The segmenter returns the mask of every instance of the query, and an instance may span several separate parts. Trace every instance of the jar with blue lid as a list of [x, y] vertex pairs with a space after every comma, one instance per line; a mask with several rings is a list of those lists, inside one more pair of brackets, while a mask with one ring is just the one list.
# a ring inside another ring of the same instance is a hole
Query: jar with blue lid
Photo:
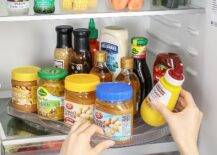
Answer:
[[133, 91], [131, 86], [125, 83], [119, 82], [110, 82], [108, 83], [101, 83], [101, 84], [97, 86], [96, 93], [96, 102], [94, 112], [94, 120], [96, 124], [103, 128], [105, 135], [111, 138], [115, 141], [126, 141], [130, 139], [132, 134], [133, 128], [133, 104], [132, 99]]

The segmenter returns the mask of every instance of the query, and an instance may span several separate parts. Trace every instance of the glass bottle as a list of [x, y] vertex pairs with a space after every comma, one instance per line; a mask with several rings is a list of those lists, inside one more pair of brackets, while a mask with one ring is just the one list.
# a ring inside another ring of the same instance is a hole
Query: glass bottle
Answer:
[[106, 65], [106, 55], [107, 57], [106, 53], [101, 51], [102, 52], [97, 52], [95, 56], [95, 57], [96, 62], [90, 73], [99, 76], [100, 80], [100, 82], [112, 82], [112, 74], [108, 69]]
[[34, 0], [34, 8], [33, 8], [35, 13], [44, 14], [54, 13], [55, 9], [55, 0]]
[[95, 19], [91, 18], [89, 24], [89, 29], [90, 33], [89, 38], [89, 45], [92, 58], [93, 65], [94, 67], [95, 61], [95, 56], [94, 56], [97, 51], [99, 51], [99, 41], [97, 40], [98, 38], [98, 29], [96, 29], [94, 20]]
[[138, 77], [140, 82], [141, 92], [141, 96], [140, 105], [147, 95], [148, 95], [152, 88], [152, 81], [151, 74], [146, 62], [146, 48], [148, 41], [149, 40], [143, 37], [133, 37], [131, 41], [131, 52], [134, 58], [134, 72]]
[[140, 88], [140, 84], [139, 80], [137, 76], [133, 71], [134, 63], [134, 61], [132, 57], [123, 57], [121, 60], [121, 71], [115, 80], [116, 81], [120, 81], [125, 82], [132, 86], [133, 90], [133, 99], [134, 111], [134, 115], [135, 117], [138, 113], [139, 115], [139, 111], [140, 95], [141, 93]]
[[54, 54], [54, 67], [59, 68], [60, 68], [64, 69], [68, 71], [68, 73], [71, 73], [71, 67], [70, 67], [72, 59], [73, 52], [72, 43], [72, 37], [73, 27], [66, 25], [56, 26], [57, 38], [57, 45]]
[[72, 32], [74, 32], [74, 53], [72, 59], [71, 67], [72, 71], [72, 73], [89, 73], [92, 67], [92, 60], [91, 55], [89, 49], [88, 39], [89, 35], [89, 30], [84, 28], [78, 28], [80, 29], [76, 29]]

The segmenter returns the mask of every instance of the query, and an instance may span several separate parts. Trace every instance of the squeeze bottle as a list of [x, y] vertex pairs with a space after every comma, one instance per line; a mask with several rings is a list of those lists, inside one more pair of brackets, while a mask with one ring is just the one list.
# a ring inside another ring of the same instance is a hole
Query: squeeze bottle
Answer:
[[149, 94], [145, 99], [142, 104], [141, 109], [141, 116], [145, 123], [152, 126], [160, 126], [166, 123], [163, 117], [159, 112], [152, 108], [150, 102], [157, 101], [158, 101], [165, 105], [168, 109], [172, 111], [174, 108], [178, 99], [181, 89], [181, 87], [183, 83], [185, 78], [183, 74], [183, 68], [184, 67], [180, 66], [178, 68], [172, 69], [167, 70], [166, 73], [158, 82], [153, 88]]

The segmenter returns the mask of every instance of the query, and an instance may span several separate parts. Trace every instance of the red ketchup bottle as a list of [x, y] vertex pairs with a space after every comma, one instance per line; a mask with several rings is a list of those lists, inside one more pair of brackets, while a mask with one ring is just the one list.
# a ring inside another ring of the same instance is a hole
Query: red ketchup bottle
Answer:
[[168, 69], [172, 68], [176, 69], [178, 66], [180, 71], [180, 68], [182, 68], [181, 70], [183, 75], [183, 64], [179, 55], [175, 53], [161, 53], [159, 54], [158, 54], [154, 64], [153, 71], [153, 81], [154, 85], [158, 82], [161, 77], [164, 76], [167, 70]]
[[97, 39], [98, 39], [98, 31], [95, 26], [95, 23], [93, 18], [91, 18], [89, 24], [89, 34], [90, 32], [89, 37], [89, 45], [90, 51], [92, 58], [92, 63], [94, 67], [95, 61], [95, 53], [99, 51], [99, 43]]

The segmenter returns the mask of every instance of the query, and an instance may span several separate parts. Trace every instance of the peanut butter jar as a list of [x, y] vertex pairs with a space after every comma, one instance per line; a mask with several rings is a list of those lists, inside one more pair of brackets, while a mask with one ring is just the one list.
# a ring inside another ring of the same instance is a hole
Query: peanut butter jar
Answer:
[[100, 82], [100, 80], [98, 76], [90, 74], [75, 74], [73, 75], [67, 76], [65, 80], [65, 90], [64, 113], [64, 121], [67, 125], [71, 126], [76, 122], [83, 122], [87, 120], [93, 121], [93, 110], [95, 103], [96, 98], [95, 93], [96, 87]]
[[23, 112], [36, 112], [37, 110], [37, 92], [38, 76], [37, 74], [40, 69], [40, 68], [33, 66], [22, 66], [24, 67], [19, 67], [12, 70], [12, 78], [11, 82], [12, 86], [12, 105], [14, 108]]
[[113, 140], [123, 142], [129, 140], [130, 140], [132, 134], [133, 128], [133, 104], [132, 99], [133, 91], [131, 86], [125, 83], [119, 82], [111, 82], [109, 83], [103, 83], [97, 86], [96, 93], [96, 98], [97, 96], [94, 112], [94, 121], [98, 126], [102, 127], [104, 131], [106, 136], [110, 137]]

